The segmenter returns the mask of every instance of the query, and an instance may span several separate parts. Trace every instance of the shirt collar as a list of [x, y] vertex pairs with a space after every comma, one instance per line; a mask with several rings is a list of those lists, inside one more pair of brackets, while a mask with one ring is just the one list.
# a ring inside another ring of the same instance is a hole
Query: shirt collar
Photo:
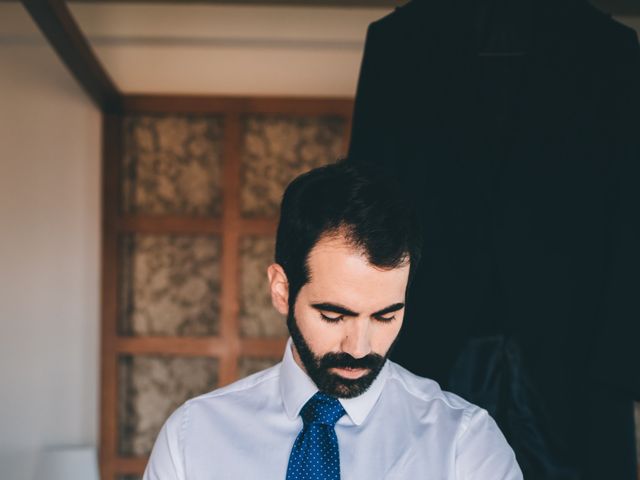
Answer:
[[[280, 372], [280, 388], [286, 414], [291, 419], [295, 419], [304, 405], [319, 389], [306, 373], [295, 361], [292, 351], [292, 342], [290, 338], [286, 346]], [[339, 400], [352, 422], [356, 425], [362, 424], [373, 408], [383, 390], [384, 385], [389, 374], [389, 362], [387, 361], [377, 377], [367, 391], [357, 397]]]

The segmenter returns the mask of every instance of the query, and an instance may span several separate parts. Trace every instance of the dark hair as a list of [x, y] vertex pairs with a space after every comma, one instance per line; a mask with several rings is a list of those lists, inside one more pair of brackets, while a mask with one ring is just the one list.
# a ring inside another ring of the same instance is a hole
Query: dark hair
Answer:
[[419, 222], [414, 208], [398, 181], [371, 166], [364, 166], [345, 160], [341, 160], [336, 163], [317, 168], [299, 176], [289, 184], [283, 195], [275, 249], [275, 261], [283, 267], [289, 281], [289, 304], [292, 309], [299, 291], [309, 280], [308, 255], [316, 243], [325, 235], [336, 234], [344, 235], [348, 242], [363, 251], [372, 265], [382, 268], [395, 268], [410, 262], [409, 283], [413, 277], [420, 259], [422, 242]]

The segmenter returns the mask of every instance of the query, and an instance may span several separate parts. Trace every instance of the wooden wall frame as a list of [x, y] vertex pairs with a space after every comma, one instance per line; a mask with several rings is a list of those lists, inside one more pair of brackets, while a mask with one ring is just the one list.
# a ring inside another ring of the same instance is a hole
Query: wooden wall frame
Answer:
[[[199, 96], [125, 96], [121, 99], [122, 113], [105, 115], [103, 133], [103, 247], [102, 300], [101, 445], [100, 454], [102, 478], [112, 480], [118, 475], [142, 474], [147, 461], [146, 457], [134, 458], [118, 456], [118, 397], [117, 364], [119, 355], [160, 354], [186, 356], [215, 357], [219, 362], [219, 387], [237, 379], [239, 357], [266, 358], [280, 358], [287, 338], [274, 339], [242, 338], [238, 326], [239, 302], [239, 240], [241, 236], [255, 234], [274, 235], [278, 220], [252, 219], [242, 218], [240, 211], [240, 179], [241, 115], [246, 114], [277, 114], [309, 116], [329, 115], [343, 117], [349, 125], [354, 100], [345, 98], [235, 97]], [[119, 274], [118, 237], [127, 233], [186, 234], [219, 234], [222, 238], [220, 331], [218, 336], [196, 337], [141, 337], [119, 336], [117, 332], [119, 306], [118, 283]], [[122, 121], [125, 116], [138, 114], [217, 114], [224, 118], [222, 182], [224, 186], [222, 218], [122, 214], [120, 206], [120, 166], [122, 158]], [[346, 153], [350, 130], [346, 127], [342, 147]]]

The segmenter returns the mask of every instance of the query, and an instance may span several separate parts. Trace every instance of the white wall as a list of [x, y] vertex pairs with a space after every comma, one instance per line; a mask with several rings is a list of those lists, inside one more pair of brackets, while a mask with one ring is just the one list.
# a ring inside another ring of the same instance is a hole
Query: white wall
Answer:
[[64, 444], [96, 444], [98, 429], [97, 402], [98, 397], [99, 209], [100, 115], [37, 31], [20, 5], [3, 3], [0, 9], [0, 480], [31, 480], [39, 451], [46, 446]]

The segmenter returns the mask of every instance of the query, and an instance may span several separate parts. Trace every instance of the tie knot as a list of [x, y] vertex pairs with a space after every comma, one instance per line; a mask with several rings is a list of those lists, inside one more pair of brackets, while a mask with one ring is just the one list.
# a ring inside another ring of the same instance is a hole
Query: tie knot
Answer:
[[346, 413], [339, 401], [335, 398], [321, 392], [317, 392], [303, 407], [301, 411], [301, 415], [305, 424], [316, 423], [329, 425], [333, 427], [338, 420]]

